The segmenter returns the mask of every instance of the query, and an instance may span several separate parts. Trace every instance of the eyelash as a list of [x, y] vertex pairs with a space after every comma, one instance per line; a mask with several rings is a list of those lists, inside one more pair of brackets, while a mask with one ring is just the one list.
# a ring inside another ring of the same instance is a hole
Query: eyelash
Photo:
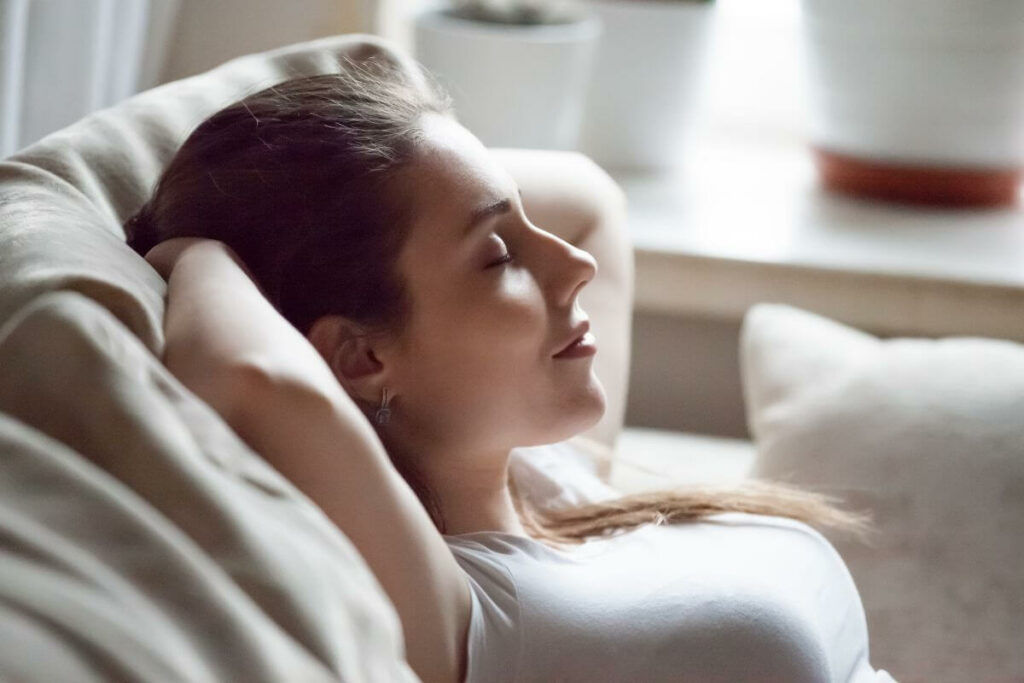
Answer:
[[497, 260], [491, 263], [487, 267], [489, 268], [496, 267], [507, 264], [512, 261], [511, 253], [507, 252]]

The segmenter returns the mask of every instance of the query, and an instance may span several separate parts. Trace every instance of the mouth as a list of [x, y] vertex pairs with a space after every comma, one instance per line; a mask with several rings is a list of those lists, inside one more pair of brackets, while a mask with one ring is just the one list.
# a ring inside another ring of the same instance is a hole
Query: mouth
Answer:
[[572, 337], [562, 346], [558, 352], [553, 355], [553, 358], [566, 358], [592, 355], [596, 352], [596, 348], [594, 336], [589, 332], [590, 326], [589, 321], [585, 320], [572, 331]]

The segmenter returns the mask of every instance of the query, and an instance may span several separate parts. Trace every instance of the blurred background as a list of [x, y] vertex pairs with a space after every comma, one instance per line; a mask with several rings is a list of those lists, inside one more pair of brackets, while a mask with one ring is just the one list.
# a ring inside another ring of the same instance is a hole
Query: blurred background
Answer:
[[[108, 106], [132, 93], [209, 69], [233, 57], [337, 33], [364, 32], [385, 36], [414, 52], [416, 16], [452, 4], [442, 0], [293, 0], [285, 4], [275, 0], [0, 0], [0, 128], [3, 132], [1, 152], [3, 157], [97, 108]], [[619, 0], [621, 5], [693, 5], [714, 11], [715, 57], [693, 56], [715, 71], [708, 93], [714, 121], [740, 135], [792, 137], [799, 134], [803, 108], [799, 105], [798, 52], [799, 0], [718, 0], [714, 3], [679, 0]], [[637, 65], [643, 71], [658, 70], [658, 64]], [[559, 5], [536, 0], [523, 6]], [[482, 5], [515, 6], [513, 0]], [[672, 35], [674, 42], [684, 42], [684, 36]]]
[[7, 156], [51, 132], [144, 89], [210, 69], [233, 57], [328, 35], [361, 31], [393, 40], [423, 62], [453, 94], [459, 119], [488, 145], [581, 150], [610, 172], [627, 191], [638, 264], [629, 424], [748, 440], [737, 354], [743, 314], [756, 301], [790, 303], [883, 336], [970, 334], [1024, 340], [1024, 259], [1024, 219], [1018, 203], [1024, 145], [1024, 3], [1012, 0], [288, 0], [0, 0], [0, 156]]

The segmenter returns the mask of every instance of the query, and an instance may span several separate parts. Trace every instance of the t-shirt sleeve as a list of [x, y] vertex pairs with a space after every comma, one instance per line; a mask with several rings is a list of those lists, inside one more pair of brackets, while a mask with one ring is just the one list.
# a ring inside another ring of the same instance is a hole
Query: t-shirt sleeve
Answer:
[[471, 613], [467, 644], [467, 670], [465, 683], [497, 683], [516, 680], [521, 652], [520, 608], [517, 589], [509, 570], [484, 553], [473, 549], [473, 542], [461, 542], [448, 544], [456, 559], [467, 575], [471, 591]]

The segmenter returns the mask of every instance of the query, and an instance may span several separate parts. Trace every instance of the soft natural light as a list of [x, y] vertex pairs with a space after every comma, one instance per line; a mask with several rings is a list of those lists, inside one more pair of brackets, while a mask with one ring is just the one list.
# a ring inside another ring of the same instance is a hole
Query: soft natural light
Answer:
[[[761, 143], [798, 141], [804, 137], [805, 108], [803, 104], [799, 30], [799, 0], [715, 0], [715, 29], [709, 50], [704, 94], [697, 124], [708, 134], [749, 138]], [[445, 6], [444, 0], [409, 0], [390, 32], [401, 43], [411, 46], [412, 38], [409, 25], [416, 14], [426, 9]]]
[[701, 120], [708, 132], [751, 139], [760, 144], [776, 141], [791, 142], [805, 138], [806, 108], [804, 104], [800, 57], [799, 0], [716, 0], [716, 25], [708, 62], [708, 76]]

